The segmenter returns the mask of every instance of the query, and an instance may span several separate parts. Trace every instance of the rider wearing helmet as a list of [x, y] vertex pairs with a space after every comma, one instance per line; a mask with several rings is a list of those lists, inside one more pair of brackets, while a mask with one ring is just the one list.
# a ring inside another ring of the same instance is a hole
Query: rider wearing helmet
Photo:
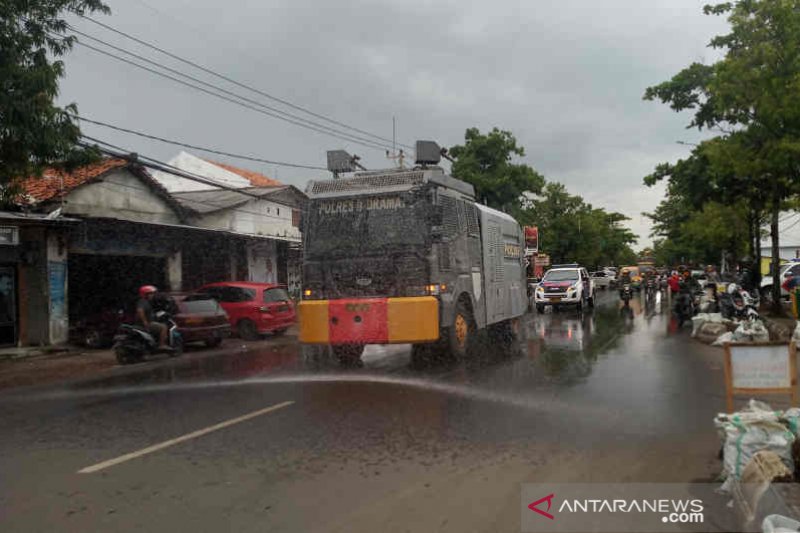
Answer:
[[150, 333], [153, 337], [158, 339], [159, 347], [167, 349], [166, 343], [168, 331], [166, 325], [153, 320], [154, 314], [152, 300], [158, 291], [156, 287], [152, 285], [145, 285], [139, 288], [139, 299], [136, 306], [136, 319], [137, 323]]
[[697, 291], [700, 287], [699, 282], [691, 275], [691, 271], [687, 269], [683, 271], [682, 275], [682, 279], [680, 282], [680, 287], [681, 291], [692, 292]]

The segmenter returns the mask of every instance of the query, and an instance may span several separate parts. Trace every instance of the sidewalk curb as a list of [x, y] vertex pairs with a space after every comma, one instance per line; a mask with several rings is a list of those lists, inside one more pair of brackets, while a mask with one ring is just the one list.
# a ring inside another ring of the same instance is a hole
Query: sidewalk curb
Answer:
[[[236, 338], [232, 338], [230, 343], [219, 348], [211, 349], [201, 349], [187, 353], [177, 358], [160, 358], [148, 360], [142, 363], [127, 365], [114, 364], [113, 366], [88, 375], [75, 378], [45, 383], [0, 388], [0, 397], [27, 397], [38, 392], [51, 391], [55, 389], [81, 389], [92, 388], [93, 384], [111, 378], [130, 376], [149, 373], [158, 368], [179, 368], [190, 365], [197, 361], [234, 352], [240, 353], [250, 351], [251, 344]], [[264, 339], [256, 342], [259, 350], [267, 350], [275, 347], [299, 343], [298, 337], [291, 335], [283, 335], [278, 337]], [[106, 357], [110, 356], [109, 352], [104, 350], [78, 352], [82, 355], [93, 354]], [[24, 357], [18, 362], [41, 360], [46, 359], [42, 357], [28, 358]], [[62, 357], [52, 357], [57, 360]]]

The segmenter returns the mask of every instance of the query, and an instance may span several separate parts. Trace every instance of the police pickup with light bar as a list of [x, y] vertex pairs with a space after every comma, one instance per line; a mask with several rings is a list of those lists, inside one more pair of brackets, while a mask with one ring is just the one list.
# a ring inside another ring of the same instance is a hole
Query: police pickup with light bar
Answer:
[[562, 305], [575, 305], [579, 311], [586, 307], [594, 308], [595, 285], [585, 268], [575, 264], [556, 265], [547, 271], [535, 291], [534, 300], [538, 312], [544, 312], [546, 306], [552, 306], [555, 311]]

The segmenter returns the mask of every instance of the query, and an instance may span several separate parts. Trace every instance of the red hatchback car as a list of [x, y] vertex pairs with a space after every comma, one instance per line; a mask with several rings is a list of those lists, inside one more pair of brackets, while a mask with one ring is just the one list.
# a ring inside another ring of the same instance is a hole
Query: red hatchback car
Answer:
[[218, 301], [228, 315], [231, 326], [240, 337], [246, 340], [255, 340], [262, 334], [271, 333], [278, 335], [283, 333], [290, 327], [296, 323], [295, 307], [284, 287], [275, 284], [248, 282], [220, 282], [205, 285], [197, 291], [208, 294]]

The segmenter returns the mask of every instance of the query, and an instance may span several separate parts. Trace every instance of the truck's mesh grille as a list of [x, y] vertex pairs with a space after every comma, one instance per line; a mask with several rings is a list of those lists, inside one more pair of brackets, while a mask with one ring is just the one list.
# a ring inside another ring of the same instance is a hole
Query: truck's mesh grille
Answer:
[[448, 238], [454, 238], [459, 232], [457, 201], [456, 199], [446, 196], [441, 196], [442, 222], [442, 228], [444, 236]]
[[355, 177], [321, 181], [314, 181], [309, 191], [310, 194], [319, 194], [337, 192], [345, 192], [396, 186], [405, 185], [413, 185], [422, 183], [424, 173], [420, 171], [412, 171], [410, 172], [403, 172], [361, 175]]

